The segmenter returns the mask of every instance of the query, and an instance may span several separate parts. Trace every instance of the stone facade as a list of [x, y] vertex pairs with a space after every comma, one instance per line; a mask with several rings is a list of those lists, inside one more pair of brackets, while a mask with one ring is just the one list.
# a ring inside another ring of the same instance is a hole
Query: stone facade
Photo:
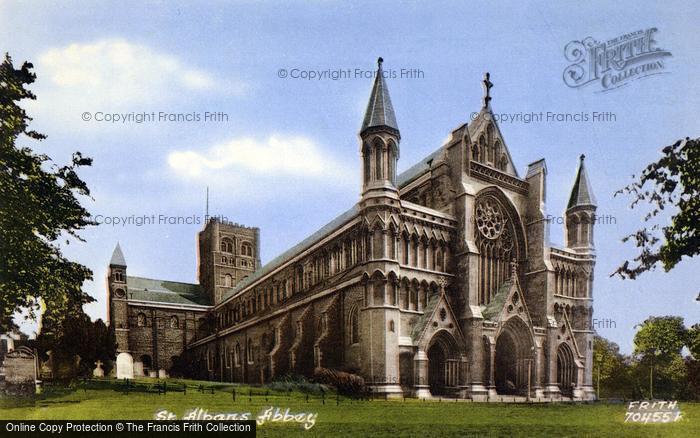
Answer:
[[[455, 129], [441, 147], [399, 176], [396, 171], [401, 137], [382, 72], [381, 59], [360, 134], [362, 185], [360, 202], [315, 233], [264, 266], [259, 266], [259, 230], [212, 219], [199, 235], [199, 285], [189, 285], [187, 302], [163, 303], [164, 295], [132, 298], [121, 249], [110, 266], [110, 311], [120, 347], [137, 358], [148, 354], [156, 367], [168, 369], [170, 358], [186, 352], [203, 378], [220, 381], [262, 383], [287, 374], [311, 375], [319, 367], [342, 369], [362, 375], [377, 393], [423, 397], [439, 395], [482, 400], [502, 394], [592, 399], [592, 287], [595, 252], [593, 242], [595, 203], [582, 158], [564, 218], [566, 245], [558, 248], [549, 242], [549, 220], [545, 209], [547, 168], [543, 159], [529, 164], [525, 177], [519, 176], [491, 110], [490, 81], [485, 79], [487, 92], [478, 118]], [[166, 324], [174, 314], [183, 325], [173, 329]], [[127, 288], [112, 278], [122, 270]], [[127, 291], [126, 298], [116, 298], [119, 287]], [[139, 314], [145, 315], [145, 325], [139, 325]]]

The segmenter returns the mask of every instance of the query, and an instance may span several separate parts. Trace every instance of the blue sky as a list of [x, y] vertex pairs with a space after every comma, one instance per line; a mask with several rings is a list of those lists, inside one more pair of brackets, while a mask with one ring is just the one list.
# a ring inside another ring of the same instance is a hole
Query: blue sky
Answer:
[[[210, 212], [261, 229], [263, 263], [297, 242], [358, 200], [360, 181], [357, 134], [373, 80], [354, 76], [355, 69], [373, 71], [378, 56], [385, 57], [384, 69], [420, 69], [420, 77], [387, 80], [402, 136], [399, 170], [405, 169], [441, 145], [449, 133], [480, 108], [482, 74], [488, 70], [494, 83], [492, 106], [495, 112], [615, 113], [615, 122], [500, 123], [506, 142], [521, 175], [527, 164], [545, 156], [548, 168], [548, 213], [562, 215], [580, 154], [585, 152], [599, 214], [615, 216], [615, 222], [598, 226], [596, 240], [598, 255], [594, 288], [595, 319], [612, 321], [598, 331], [630, 352], [635, 325], [650, 315], [682, 315], [688, 324], [699, 320], [698, 260], [684, 261], [670, 273], [654, 272], [632, 282], [607, 277], [634, 249], [619, 240], [640, 225], [642, 212], [627, 210], [628, 199], [611, 197], [614, 191], [630, 182], [630, 176], [658, 157], [660, 148], [683, 136], [699, 137], [700, 89], [696, 71], [700, 61], [699, 11], [690, 1], [643, 4], [636, 2], [400, 2], [245, 2], [194, 4], [188, 2], [42, 3], [3, 1], [0, 5], [0, 41], [17, 63], [30, 59], [36, 66], [38, 102], [26, 105], [35, 119], [33, 128], [48, 134], [49, 139], [33, 147], [64, 163], [75, 149], [94, 158], [94, 165], [81, 173], [94, 193], [84, 203], [94, 215], [202, 217], [205, 187], [210, 186]], [[94, 270], [95, 280], [85, 287], [98, 301], [86, 308], [93, 318], [106, 315], [105, 271], [115, 243], [122, 242], [129, 274], [196, 282], [196, 233], [202, 225], [102, 225], [82, 233], [87, 242], [68, 245], [64, 252]], [[595, 87], [569, 88], [563, 82], [565, 44], [591, 36], [601, 41], [656, 26], [656, 44], [674, 55], [664, 60], [668, 73], [639, 80], [617, 90], [599, 94]], [[225, 112], [228, 121], [125, 123], [95, 122], [96, 113], [196, 113]], [[278, 77], [279, 69], [305, 71], [352, 70], [351, 78], [311, 80]], [[552, 225], [552, 242], [562, 243], [561, 227]], [[89, 112], [94, 120], [82, 121], [82, 113]]]

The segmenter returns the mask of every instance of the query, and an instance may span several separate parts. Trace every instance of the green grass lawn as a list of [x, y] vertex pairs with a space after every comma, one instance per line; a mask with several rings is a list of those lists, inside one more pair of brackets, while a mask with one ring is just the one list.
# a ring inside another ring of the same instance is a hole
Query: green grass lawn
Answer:
[[[0, 400], [0, 419], [152, 419], [156, 410], [165, 409], [174, 412], [180, 418], [189, 409], [202, 408], [211, 412], [249, 412], [256, 416], [270, 406], [289, 408], [294, 412], [312, 412], [318, 414], [315, 426], [307, 431], [297, 424], [266, 424], [258, 428], [258, 436], [288, 436], [300, 434], [307, 436], [466, 436], [498, 435], [502, 436], [700, 436], [700, 403], [679, 403], [684, 417], [680, 422], [665, 424], [634, 424], [624, 423], [626, 404], [514, 404], [405, 400], [352, 401], [343, 398], [337, 406], [335, 394], [327, 394], [324, 405], [319, 394], [311, 394], [307, 403], [305, 393], [270, 390], [267, 402], [265, 396], [266, 388], [252, 388], [255, 394], [249, 402], [248, 387], [236, 386], [237, 398], [233, 403], [230, 385], [218, 386], [213, 394], [200, 392], [195, 389], [199, 382], [188, 381], [189, 388], [186, 394], [173, 392], [161, 395], [150, 393], [131, 393], [127, 395], [113, 389], [49, 389], [34, 401], [15, 399]], [[201, 382], [209, 386], [212, 382]]]

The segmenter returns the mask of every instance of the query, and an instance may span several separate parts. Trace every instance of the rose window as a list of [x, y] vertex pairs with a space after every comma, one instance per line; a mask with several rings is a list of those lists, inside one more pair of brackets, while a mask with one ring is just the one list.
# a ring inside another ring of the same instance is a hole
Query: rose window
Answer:
[[479, 201], [476, 206], [476, 226], [480, 233], [487, 239], [497, 239], [504, 231], [506, 223], [506, 219], [500, 206], [496, 200], [488, 198]]

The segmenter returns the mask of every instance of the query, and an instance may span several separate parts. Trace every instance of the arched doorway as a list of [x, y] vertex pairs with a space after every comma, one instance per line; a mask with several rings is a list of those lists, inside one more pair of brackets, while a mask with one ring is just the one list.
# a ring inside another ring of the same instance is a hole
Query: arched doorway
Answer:
[[498, 394], [512, 395], [517, 393], [517, 348], [511, 334], [505, 331], [498, 339], [496, 346], [496, 365], [495, 369], [496, 389]]
[[496, 343], [494, 379], [497, 393], [503, 395], [526, 395], [528, 388], [528, 372], [530, 372], [530, 384], [534, 383], [534, 345], [529, 327], [519, 316], [510, 319], [504, 324], [503, 329], [498, 336]]
[[577, 370], [573, 353], [569, 345], [565, 343], [561, 343], [557, 350], [557, 379], [561, 394], [570, 397], [572, 396], [574, 387], [577, 385]]
[[440, 343], [434, 343], [428, 352], [429, 370], [429, 381], [430, 391], [432, 395], [441, 395], [444, 393], [446, 384], [444, 371], [445, 365], [445, 354], [443, 347]]
[[433, 396], [438, 395], [448, 395], [454, 392], [459, 383], [459, 357], [457, 344], [452, 335], [445, 331], [441, 331], [434, 335], [427, 351], [428, 361], [428, 381], [430, 388], [430, 392]]

